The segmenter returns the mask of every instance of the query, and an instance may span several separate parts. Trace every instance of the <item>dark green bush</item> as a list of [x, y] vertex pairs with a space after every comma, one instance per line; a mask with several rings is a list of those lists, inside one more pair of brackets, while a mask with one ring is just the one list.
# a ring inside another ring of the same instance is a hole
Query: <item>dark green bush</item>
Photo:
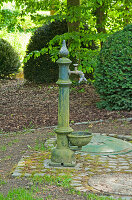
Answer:
[[101, 98], [101, 101], [97, 104], [101, 108], [105, 108], [108, 110], [131, 110], [132, 108], [132, 24], [130, 24], [127, 26], [122, 30], [115, 33], [108, 38], [106, 42], [104, 42], [103, 46], [100, 52], [99, 57], [98, 64], [95, 70], [95, 87]]
[[[24, 78], [28, 80], [37, 83], [48, 83], [57, 81], [58, 77], [58, 64], [51, 61], [50, 55], [47, 53], [48, 54], [41, 55], [37, 58], [35, 59], [32, 57], [25, 63], [24, 68]], [[33, 36], [32, 36], [27, 48], [27, 54], [35, 50], [39, 50], [38, 51], [45, 47], [48, 47], [48, 42], [52, 39], [57, 35], [59, 35], [63, 34], [68, 31], [66, 21], [60, 22], [61, 21], [56, 21], [46, 25], [44, 25], [36, 30]]]
[[20, 66], [20, 62], [18, 54], [16, 53], [14, 49], [10, 44], [10, 43], [4, 40], [5, 39], [0, 39], [0, 76], [1, 80], [3, 78], [9, 77], [12, 73], [16, 73], [18, 70]]

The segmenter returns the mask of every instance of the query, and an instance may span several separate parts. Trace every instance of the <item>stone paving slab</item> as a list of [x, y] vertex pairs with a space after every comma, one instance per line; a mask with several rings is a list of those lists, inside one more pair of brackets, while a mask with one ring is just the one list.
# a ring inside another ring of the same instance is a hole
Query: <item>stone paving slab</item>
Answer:
[[[114, 155], [94, 155], [83, 152], [76, 151], [75, 154], [77, 163], [76, 167], [53, 167], [49, 166], [50, 159], [51, 155], [51, 149], [54, 148], [56, 142], [56, 138], [52, 138], [46, 141], [45, 145], [48, 149], [44, 152], [36, 152], [30, 156], [23, 156], [19, 162], [16, 169], [12, 174], [13, 177], [20, 176], [56, 176], [58, 175], [63, 177], [66, 173], [72, 177], [71, 186], [80, 191], [86, 192], [86, 191], [98, 194], [105, 195], [113, 195], [124, 198], [132, 199], [132, 151], [126, 154]], [[123, 186], [125, 189], [123, 192]]]
[[129, 194], [131, 197], [132, 195], [132, 174], [114, 173], [115, 174], [111, 173], [113, 174], [105, 174], [97, 175], [92, 177], [88, 180], [88, 184], [96, 189], [101, 192], [104, 192], [114, 194], [127, 196]]

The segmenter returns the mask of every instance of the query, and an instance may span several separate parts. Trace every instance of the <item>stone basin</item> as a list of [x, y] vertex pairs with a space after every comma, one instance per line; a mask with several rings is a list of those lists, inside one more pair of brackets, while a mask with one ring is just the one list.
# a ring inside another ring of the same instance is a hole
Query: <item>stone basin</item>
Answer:
[[79, 149], [83, 148], [81, 147], [86, 145], [91, 141], [92, 137], [92, 133], [90, 133], [86, 131], [79, 131], [77, 132], [73, 132], [69, 134], [68, 135], [68, 140], [69, 140], [71, 145], [76, 146], [78, 146]]

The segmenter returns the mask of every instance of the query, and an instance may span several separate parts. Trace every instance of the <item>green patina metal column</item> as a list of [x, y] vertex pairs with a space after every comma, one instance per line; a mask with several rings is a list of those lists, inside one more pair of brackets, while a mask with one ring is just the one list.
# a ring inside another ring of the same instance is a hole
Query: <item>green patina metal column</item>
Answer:
[[59, 93], [58, 112], [58, 125], [56, 130], [55, 131], [57, 134], [57, 146], [52, 152], [50, 165], [55, 166], [75, 166], [75, 156], [73, 151], [69, 149], [69, 144], [67, 135], [73, 131], [73, 130], [69, 125], [69, 88], [72, 82], [70, 81], [69, 76], [69, 65], [71, 64], [71, 60], [67, 58], [69, 52], [68, 51], [64, 40], [60, 52], [60, 57], [61, 57], [57, 62], [59, 66], [59, 78], [57, 82], [57, 83], [59, 86]]

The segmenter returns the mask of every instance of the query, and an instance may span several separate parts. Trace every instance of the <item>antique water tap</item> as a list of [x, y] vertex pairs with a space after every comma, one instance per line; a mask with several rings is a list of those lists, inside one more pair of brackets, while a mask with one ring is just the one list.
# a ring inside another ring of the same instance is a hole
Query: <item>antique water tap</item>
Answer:
[[69, 125], [69, 90], [70, 86], [72, 83], [70, 79], [69, 78], [69, 74], [73, 74], [72, 73], [80, 75], [80, 77], [79, 84], [82, 80], [86, 81], [86, 77], [85, 79], [83, 72], [77, 70], [77, 68], [78, 64], [74, 64], [75, 68], [75, 71], [71, 71], [70, 72], [69, 67], [72, 62], [69, 58], [67, 58], [69, 52], [68, 51], [65, 40], [63, 40], [62, 46], [60, 50], [60, 57], [56, 62], [58, 63], [59, 67], [59, 78], [57, 82], [59, 86], [59, 91], [58, 110], [58, 123], [57, 127], [55, 131], [57, 135], [57, 143], [56, 148], [53, 149], [51, 155], [51, 161], [49, 164], [50, 166], [59, 167], [74, 167], [76, 164], [76, 159], [74, 151], [71, 150], [69, 144], [69, 136], [73, 131], [73, 130]]
[[76, 74], [80, 76], [78, 84], [79, 83], [83, 81], [87, 82], [87, 79], [85, 77], [83, 72], [78, 70], [77, 68], [78, 64], [73, 64], [74, 68], [75, 67], [74, 71], [70, 71], [69, 69], [69, 75], [74, 74]]

